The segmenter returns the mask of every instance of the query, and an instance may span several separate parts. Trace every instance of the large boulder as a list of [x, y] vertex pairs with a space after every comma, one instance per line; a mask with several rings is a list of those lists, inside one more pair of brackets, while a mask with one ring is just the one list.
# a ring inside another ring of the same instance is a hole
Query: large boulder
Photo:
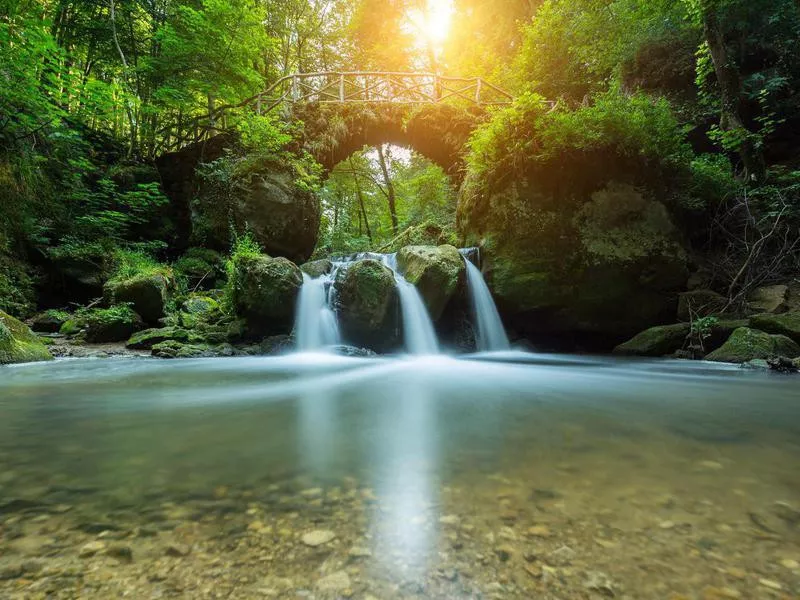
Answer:
[[55, 333], [59, 332], [64, 323], [70, 319], [70, 314], [64, 311], [51, 309], [38, 314], [31, 319], [31, 329], [36, 332], [47, 333]]
[[[519, 181], [490, 184], [468, 175], [459, 201], [459, 227], [467, 242], [484, 247], [485, 271], [498, 304], [512, 328], [529, 337], [569, 334], [612, 341], [629, 337], [657, 323], [671, 321], [676, 313], [678, 293], [685, 288], [688, 275], [687, 256], [678, 231], [660, 195], [643, 185], [608, 181], [609, 167], [598, 157], [596, 165], [589, 161], [581, 168], [551, 170], [549, 181], [544, 173]], [[620, 160], [619, 177], [629, 176]]]
[[115, 279], [107, 282], [104, 288], [104, 296], [110, 304], [130, 304], [138, 315], [148, 324], [155, 324], [166, 315], [166, 309], [170, 291], [174, 288], [174, 284], [169, 274], [165, 273], [150, 273], [122, 279]]
[[33, 362], [38, 362], [52, 360], [52, 356], [44, 344], [26, 325], [0, 310], [0, 365]]
[[789, 286], [785, 285], [772, 285], [760, 287], [754, 290], [748, 296], [748, 309], [753, 312], [758, 313], [782, 313], [788, 309], [789, 293]]
[[742, 327], [735, 330], [723, 346], [706, 356], [706, 360], [718, 362], [743, 363], [756, 359], [766, 359], [771, 357], [782, 356], [792, 358], [800, 356], [800, 346], [788, 337], [781, 335], [774, 335], [746, 327]]
[[625, 356], [633, 356], [656, 357], [671, 354], [683, 347], [692, 328], [687, 322], [679, 324], [653, 327], [642, 332], [614, 349], [614, 354]]
[[425, 303], [431, 317], [434, 321], [438, 321], [442, 315], [445, 308], [457, 290], [459, 283], [463, 281], [465, 270], [464, 259], [455, 247], [448, 245], [441, 246], [408, 246], [401, 249], [397, 255], [397, 263], [400, 273], [417, 288]]
[[287, 258], [298, 263], [304, 262], [312, 255], [318, 240], [321, 212], [319, 198], [308, 188], [298, 184], [299, 175], [287, 166], [268, 162], [250, 165], [247, 158], [231, 164], [232, 180], [210, 181], [203, 185], [201, 191], [192, 202], [192, 217], [193, 237], [196, 242], [223, 250], [231, 247], [231, 225], [238, 232], [248, 231], [269, 255]]
[[750, 326], [768, 333], [775, 334], [780, 334], [788, 337], [800, 344], [800, 312], [791, 312], [778, 315], [772, 314], [766, 314], [756, 315], [750, 318]]
[[138, 332], [131, 336], [126, 345], [127, 349], [142, 350], [150, 350], [156, 345], [167, 341], [188, 342], [191, 334], [186, 330], [176, 327], [165, 327], [167, 328], [149, 329]]
[[140, 316], [127, 305], [122, 305], [104, 309], [93, 309], [85, 312], [77, 318], [84, 333], [86, 341], [90, 343], [106, 343], [125, 342], [136, 332], [142, 330], [145, 326]]
[[340, 270], [334, 283], [336, 295], [337, 310], [340, 327], [346, 341], [354, 346], [365, 347], [379, 351], [391, 350], [398, 343], [398, 299], [395, 279], [392, 271], [378, 261], [369, 259], [353, 263], [346, 269]]
[[303, 281], [302, 273], [295, 264], [284, 258], [275, 258], [263, 256], [239, 256], [234, 259], [231, 279], [229, 283], [232, 302], [237, 315], [245, 319], [249, 335], [262, 337], [268, 335], [288, 333], [292, 328], [297, 300]]
[[300, 268], [303, 272], [313, 279], [321, 277], [332, 272], [333, 268], [333, 262], [327, 259], [322, 259], [303, 264]]

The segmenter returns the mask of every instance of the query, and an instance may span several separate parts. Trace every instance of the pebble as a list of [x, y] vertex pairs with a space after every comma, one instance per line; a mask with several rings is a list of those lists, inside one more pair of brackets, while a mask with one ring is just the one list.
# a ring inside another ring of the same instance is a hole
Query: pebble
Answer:
[[451, 526], [457, 526], [460, 522], [460, 518], [455, 515], [445, 515], [440, 518], [439, 521], [442, 525]]
[[763, 578], [759, 580], [759, 584], [767, 588], [777, 591], [780, 591], [784, 588], [781, 584], [775, 581]]
[[106, 550], [106, 554], [123, 562], [133, 562], [133, 553], [132, 549], [128, 546], [122, 545], [112, 545]]
[[337, 571], [320, 579], [317, 583], [318, 590], [322, 592], [328, 592], [341, 593], [349, 589], [351, 585], [350, 577], [346, 571]]
[[706, 587], [703, 592], [703, 600], [735, 600], [743, 597], [741, 593], [736, 590], [729, 588]]
[[791, 525], [797, 525], [800, 521], [800, 510], [785, 502], [776, 502], [773, 506], [773, 511], [777, 517]]
[[780, 561], [781, 565], [786, 568], [792, 570], [796, 570], [800, 568], [800, 564], [798, 561], [791, 559], [784, 559]]
[[744, 570], [734, 567], [730, 567], [727, 569], [727, 573], [734, 578], [741, 580], [746, 579], [747, 574]]
[[495, 553], [502, 562], [506, 562], [513, 556], [514, 552], [513, 548], [507, 545], [503, 545], [496, 548]]
[[551, 532], [548, 527], [541, 525], [530, 527], [527, 532], [530, 536], [536, 537], [547, 538], [551, 537]]
[[666, 520], [668, 521], [663, 521], [659, 524], [659, 528], [666, 530], [672, 529], [677, 525], [672, 521]]
[[350, 558], [357, 559], [371, 558], [372, 552], [367, 548], [354, 546], [349, 550], [348, 555]]
[[99, 553], [106, 549], [106, 544], [101, 541], [92, 541], [82, 546], [79, 552], [79, 558], [88, 558], [94, 556]]
[[172, 557], [184, 557], [189, 555], [191, 551], [190, 546], [183, 544], [171, 544], [166, 548], [165, 553], [166, 555]]
[[607, 597], [615, 597], [614, 585], [610, 578], [604, 573], [597, 571], [590, 571], [586, 573], [586, 578], [583, 584], [586, 589], [597, 592]]
[[334, 532], [327, 530], [317, 530], [306, 533], [302, 537], [302, 542], [309, 547], [318, 547], [330, 542], [336, 538], [336, 534]]

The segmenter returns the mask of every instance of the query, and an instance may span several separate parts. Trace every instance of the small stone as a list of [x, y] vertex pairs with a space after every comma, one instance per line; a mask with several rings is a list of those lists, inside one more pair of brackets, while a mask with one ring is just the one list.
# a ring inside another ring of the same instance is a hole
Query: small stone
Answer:
[[496, 548], [495, 553], [501, 561], [505, 562], [509, 560], [513, 555], [514, 551], [511, 547], [507, 545], [503, 545]]
[[133, 562], [133, 553], [132, 549], [128, 546], [122, 545], [112, 545], [106, 550], [106, 554], [123, 562]]
[[523, 567], [527, 574], [536, 579], [541, 579], [543, 574], [542, 569], [535, 565], [527, 565]]
[[672, 521], [666, 520], [668, 521], [662, 521], [659, 525], [660, 528], [666, 530], [672, 529], [677, 525]]
[[586, 579], [583, 584], [586, 589], [597, 592], [607, 597], [612, 598], [616, 596], [613, 583], [609, 577], [604, 573], [596, 571], [591, 571], [586, 573]]
[[455, 515], [445, 515], [440, 518], [439, 521], [442, 525], [451, 526], [457, 526], [460, 522], [460, 518]]
[[537, 525], [529, 528], [527, 532], [529, 536], [535, 537], [546, 538], [551, 537], [551, 532], [548, 527], [541, 525]]
[[759, 580], [759, 584], [767, 588], [777, 591], [781, 591], [783, 588], [782, 584], [772, 580], [763, 578]]
[[82, 546], [79, 552], [79, 558], [87, 558], [92, 557], [101, 552], [105, 550], [106, 546], [105, 542], [99, 541], [92, 541]]
[[773, 506], [773, 511], [777, 517], [791, 525], [795, 525], [800, 524], [800, 510], [785, 502], [776, 502]]
[[323, 492], [322, 488], [310, 488], [300, 492], [300, 495], [307, 498], [316, 498], [322, 496]]
[[371, 558], [372, 554], [371, 550], [367, 548], [354, 546], [349, 550], [348, 555], [351, 558], [356, 560], [360, 559]]
[[328, 530], [316, 530], [307, 533], [302, 536], [302, 542], [306, 545], [312, 547], [318, 547], [328, 543], [335, 539], [337, 535], [333, 532]]
[[792, 570], [796, 570], [800, 568], [800, 564], [798, 561], [791, 559], [784, 559], [780, 561], [781, 565], [786, 568]]
[[166, 548], [165, 553], [166, 555], [172, 557], [184, 557], [189, 555], [191, 551], [190, 546], [183, 544], [171, 544]]
[[735, 567], [731, 567], [727, 569], [727, 573], [732, 577], [739, 580], [743, 580], [747, 578], [747, 573], [743, 570]]
[[553, 565], [558, 566], [565, 566], [571, 564], [577, 554], [573, 549], [567, 546], [562, 546], [562, 547], [553, 552], [549, 555], [548, 562]]
[[350, 577], [346, 571], [338, 571], [324, 577], [317, 582], [317, 589], [322, 592], [326, 592], [341, 593], [349, 589], [351, 585]]
[[703, 592], [703, 600], [735, 600], [741, 598], [741, 593], [736, 590], [729, 588], [706, 587]]

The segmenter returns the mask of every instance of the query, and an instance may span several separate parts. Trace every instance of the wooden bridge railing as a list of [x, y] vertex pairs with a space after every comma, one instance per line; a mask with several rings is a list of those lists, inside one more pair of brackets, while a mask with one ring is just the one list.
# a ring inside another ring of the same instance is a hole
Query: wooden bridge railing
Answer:
[[480, 78], [447, 77], [428, 73], [371, 72], [322, 72], [290, 75], [280, 79], [267, 89], [235, 105], [220, 106], [203, 115], [160, 131], [162, 140], [160, 152], [177, 150], [187, 145], [201, 141], [228, 130], [229, 115], [239, 109], [250, 109], [259, 114], [266, 114], [281, 106], [288, 106], [301, 103], [344, 104], [351, 103], [418, 104], [460, 103], [479, 106], [509, 104], [513, 99], [510, 93]]

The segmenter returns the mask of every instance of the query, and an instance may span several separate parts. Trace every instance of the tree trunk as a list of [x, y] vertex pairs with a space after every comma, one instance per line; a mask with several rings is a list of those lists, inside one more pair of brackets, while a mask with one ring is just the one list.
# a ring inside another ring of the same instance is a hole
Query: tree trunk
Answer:
[[396, 196], [395, 189], [392, 183], [384, 153], [383, 146], [378, 146], [378, 156], [381, 169], [386, 187], [393, 234], [397, 236], [398, 230], [398, 220], [396, 210]]
[[739, 145], [738, 149], [745, 171], [745, 179], [763, 183], [766, 177], [766, 166], [763, 154], [753, 141], [751, 131], [745, 126], [741, 117], [741, 111], [743, 99], [741, 78], [737, 68], [725, 44], [724, 34], [719, 23], [715, 6], [705, 8], [703, 15], [704, 34], [708, 44], [720, 90], [721, 102], [721, 111], [720, 128], [723, 132], [740, 131], [744, 132], [745, 138]]
[[373, 241], [371, 231], [366, 211], [362, 192], [357, 172], [356, 172], [351, 156], [350, 161], [350, 166], [353, 176], [360, 208], [360, 213], [363, 217], [368, 238], [371, 244]]

